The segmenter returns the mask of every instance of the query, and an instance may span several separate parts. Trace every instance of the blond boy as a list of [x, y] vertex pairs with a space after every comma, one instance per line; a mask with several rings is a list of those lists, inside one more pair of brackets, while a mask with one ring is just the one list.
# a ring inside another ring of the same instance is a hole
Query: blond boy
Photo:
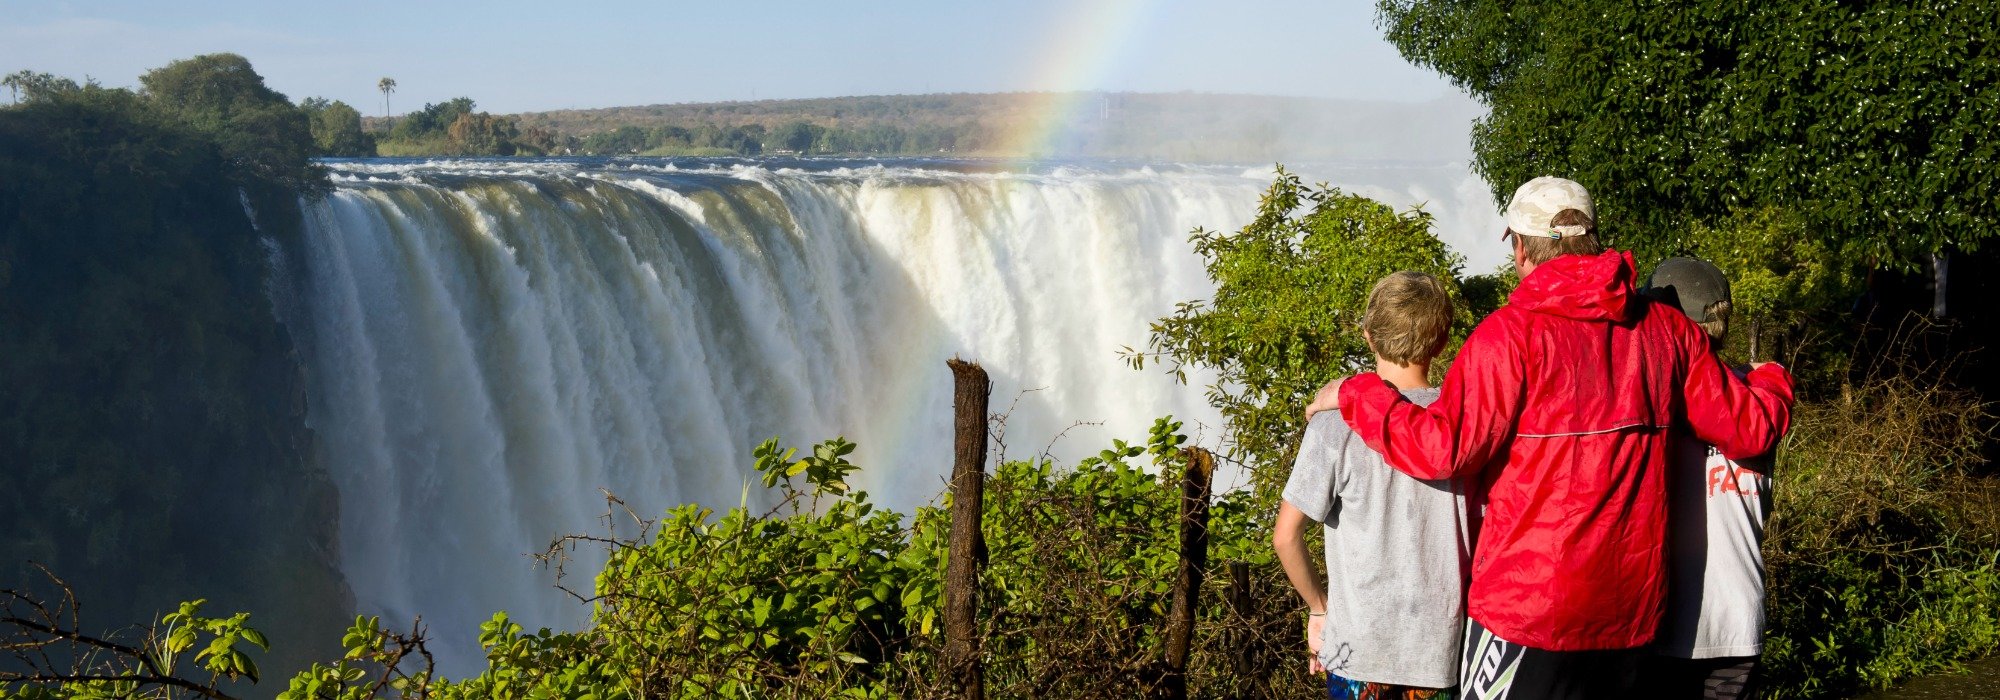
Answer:
[[[1464, 618], [1464, 595], [1471, 541], [1465, 490], [1458, 481], [1422, 481], [1393, 470], [1348, 427], [1336, 411], [1324, 411], [1310, 418], [1294, 468], [1286, 485], [1274, 532], [1274, 546], [1291, 582], [1309, 609], [1308, 640], [1314, 671], [1327, 671], [1329, 698], [1452, 699], [1458, 680]], [[1376, 355], [1378, 374], [1418, 405], [1427, 405], [1439, 395], [1428, 381], [1429, 363], [1445, 347], [1453, 308], [1443, 284], [1429, 275], [1405, 271], [1386, 276], [1371, 291], [1363, 324], [1364, 337]], [[1303, 534], [1308, 518], [1324, 524], [1326, 577], [1324, 588], [1307, 554]]]

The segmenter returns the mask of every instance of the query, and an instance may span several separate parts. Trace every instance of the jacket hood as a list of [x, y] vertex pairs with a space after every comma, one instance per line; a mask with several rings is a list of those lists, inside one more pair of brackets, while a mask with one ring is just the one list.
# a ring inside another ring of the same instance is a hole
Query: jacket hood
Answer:
[[1537, 266], [1508, 297], [1509, 304], [1527, 311], [1580, 320], [1623, 322], [1632, 315], [1631, 302], [1634, 296], [1635, 265], [1629, 252], [1613, 250], [1596, 256], [1564, 255]]

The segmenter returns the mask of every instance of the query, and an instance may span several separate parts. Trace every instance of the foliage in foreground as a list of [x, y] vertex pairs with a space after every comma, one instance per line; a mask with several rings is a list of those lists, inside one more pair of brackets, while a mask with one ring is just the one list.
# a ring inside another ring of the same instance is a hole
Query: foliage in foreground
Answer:
[[[612, 555], [586, 598], [594, 607], [593, 623], [579, 632], [526, 631], [501, 612], [480, 628], [488, 668], [476, 677], [448, 681], [431, 675], [420, 629], [394, 633], [372, 618], [360, 618], [344, 637], [345, 656], [292, 677], [281, 698], [354, 700], [389, 696], [446, 698], [929, 697], [945, 692], [940, 683], [942, 581], [947, 550], [948, 504], [905, 515], [879, 509], [844, 486], [852, 444], [837, 439], [820, 444], [803, 459], [769, 441], [757, 449], [759, 471], [785, 495], [779, 506], [760, 515], [739, 506], [721, 513], [693, 505], [673, 509], [635, 537], [575, 536], [551, 545], [556, 556], [580, 546], [605, 546]], [[1067, 470], [1039, 460], [1003, 463], [990, 478], [984, 503], [988, 547], [978, 606], [988, 691], [995, 697], [1126, 697], [1154, 689], [1178, 538], [1180, 424], [1161, 419], [1144, 446], [1120, 442]], [[1286, 697], [1312, 691], [1300, 665], [1286, 663], [1299, 622], [1267, 546], [1268, 525], [1238, 492], [1218, 500], [1211, 515], [1212, 558], [1197, 626], [1190, 684], [1197, 697]], [[89, 697], [100, 685], [5, 678], [0, 698]], [[100, 676], [142, 676], [158, 645], [148, 642], [135, 657], [101, 656]], [[120, 685], [142, 697], [194, 697], [199, 684]], [[1250, 575], [1232, 582], [1232, 567]]]
[[264, 634], [248, 626], [248, 613], [236, 613], [223, 619], [201, 615], [205, 600], [184, 601], [175, 612], [162, 616], [157, 625], [138, 631], [130, 641], [118, 635], [100, 636], [79, 632], [77, 622], [80, 606], [72, 591], [44, 568], [43, 572], [62, 593], [53, 603], [18, 590], [0, 590], [0, 648], [10, 653], [12, 664], [0, 666], [0, 699], [51, 700], [58, 698], [220, 697], [219, 684], [241, 678], [256, 682], [260, 671], [244, 648], [270, 649]]
[[1981, 456], [1982, 446], [1994, 436], [1990, 406], [1974, 395], [1938, 383], [1942, 368], [1885, 365], [1840, 397], [1800, 405], [1777, 465], [1774, 511], [1767, 538], [1769, 635], [1763, 657], [1779, 698], [1844, 697], [1864, 688], [1885, 688], [1913, 676], [1954, 670], [1960, 662], [2000, 652], [2000, 488]]
[[1152, 326], [1150, 352], [1124, 351], [1133, 368], [1162, 363], [1183, 381], [1187, 366], [1213, 369], [1219, 378], [1207, 387], [1207, 400], [1222, 411], [1230, 456], [1253, 468], [1254, 489], [1277, 493], [1305, 426], [1302, 410], [1322, 383], [1371, 365], [1373, 358], [1359, 330], [1368, 294], [1379, 279], [1398, 270], [1423, 271], [1443, 281], [1454, 297], [1453, 345], [1436, 368], [1440, 371], [1475, 319], [1473, 306], [1492, 304], [1495, 296], [1465, 293], [1492, 287], [1490, 278], [1459, 279], [1464, 259], [1431, 233], [1432, 216], [1418, 208], [1401, 213], [1379, 202], [1325, 185], [1311, 186], [1281, 168], [1252, 222], [1237, 232], [1194, 231], [1191, 240], [1217, 290], [1209, 302], [1188, 301]]
[[[840, 697], [934, 696], [940, 693], [942, 580], [947, 554], [948, 504], [906, 516], [872, 507], [864, 493], [845, 491], [850, 444], [834, 439], [798, 461], [773, 440], [758, 448], [758, 469], [786, 495], [778, 508], [759, 517], [740, 507], [718, 514], [696, 505], [676, 508], [638, 539], [569, 538], [557, 548], [589, 543], [609, 547], [612, 556], [589, 599], [597, 610], [592, 628], [578, 633], [524, 632], [499, 614], [481, 630], [490, 666], [480, 677], [433, 686], [439, 697], [526, 697], [530, 696], [665, 697], [755, 696]], [[1177, 529], [1179, 425], [1161, 420], [1145, 446], [1118, 443], [1068, 470], [1026, 460], [1002, 464], [991, 477], [985, 501], [986, 566], [978, 595], [988, 691], [998, 697], [1122, 697], [1151, 689], [1165, 619]], [[1201, 621], [1193, 684], [1198, 694], [1273, 697], [1303, 689], [1306, 679], [1269, 673], [1246, 680], [1224, 666], [1242, 655], [1261, 656], [1271, 628], [1290, 630], [1289, 619], [1245, 619], [1209, 604]], [[1233, 561], [1260, 566], [1265, 577], [1277, 576], [1240, 494], [1218, 503], [1212, 524], [1219, 571]], [[315, 668], [323, 678], [350, 672]], [[1284, 593], [1265, 581], [1264, 594]], [[786, 475], [806, 482], [801, 491]]]

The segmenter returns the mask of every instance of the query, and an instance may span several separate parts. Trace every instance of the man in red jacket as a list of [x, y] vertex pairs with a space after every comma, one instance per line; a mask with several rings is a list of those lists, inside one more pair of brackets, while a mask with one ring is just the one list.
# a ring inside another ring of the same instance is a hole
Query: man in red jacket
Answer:
[[1314, 407], [1336, 400], [1345, 422], [1393, 467], [1421, 480], [1478, 474], [1487, 504], [1474, 555], [1468, 598], [1469, 624], [1461, 692], [1465, 698], [1609, 698], [1629, 695], [1645, 645], [1652, 642], [1663, 611], [1666, 454], [1680, 415], [1698, 438], [1736, 459], [1766, 453], [1789, 427], [1793, 382], [1783, 367], [1765, 363], [1740, 382], [1716, 360], [1703, 330], [1678, 311], [1633, 293], [1634, 264], [1629, 253], [1603, 250], [1595, 235], [1594, 208], [1585, 189], [1570, 180], [1542, 176], [1519, 187], [1507, 209], [1508, 232], [1522, 281], [1503, 307], [1476, 326], [1444, 378], [1440, 397], [1426, 409], [1371, 373], [1327, 385]]

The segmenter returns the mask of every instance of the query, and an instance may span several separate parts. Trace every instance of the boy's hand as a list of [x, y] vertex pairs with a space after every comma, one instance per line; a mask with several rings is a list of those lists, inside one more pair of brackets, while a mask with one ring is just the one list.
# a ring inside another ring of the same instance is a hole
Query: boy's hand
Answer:
[[1323, 643], [1323, 629], [1326, 618], [1325, 614], [1309, 615], [1306, 631], [1308, 645], [1311, 656], [1309, 667], [1309, 672], [1317, 675], [1326, 671], [1319, 659], [1319, 653]]
[[1305, 416], [1308, 421], [1318, 412], [1336, 409], [1338, 405], [1339, 388], [1346, 378], [1340, 378], [1330, 382], [1317, 391], [1314, 398], [1305, 410]]

